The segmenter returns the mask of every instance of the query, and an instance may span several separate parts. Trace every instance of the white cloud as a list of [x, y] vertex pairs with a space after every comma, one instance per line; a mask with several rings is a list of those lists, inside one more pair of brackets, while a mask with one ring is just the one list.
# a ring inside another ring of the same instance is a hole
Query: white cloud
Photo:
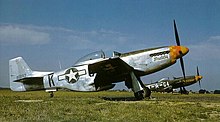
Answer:
[[220, 36], [212, 36], [207, 40], [210, 41], [220, 41]]
[[50, 35], [48, 33], [37, 30], [36, 29], [24, 26], [14, 25], [1, 25], [0, 28], [0, 43], [7, 44], [21, 44], [36, 45], [48, 43], [50, 40]]
[[136, 43], [136, 40], [130, 35], [122, 34], [122, 33], [111, 30], [99, 29], [101, 30], [81, 31], [60, 27], [39, 26], [31, 25], [8, 24], [0, 24], [0, 41], [1, 45], [2, 43], [6, 45], [17, 45], [22, 44], [31, 45], [50, 44], [51, 46], [63, 48], [63, 47], [67, 47], [71, 49], [71, 50], [88, 49], [100, 50], [102, 49], [107, 51], [112, 50], [125, 50], [125, 51], [143, 48], [143, 44], [139, 43]]
[[207, 41], [203, 42], [193, 45], [188, 46], [190, 50], [189, 55], [195, 60], [219, 60], [220, 58], [220, 36], [211, 36]]
[[[79, 31], [61, 28], [55, 28], [52, 30], [56, 33], [51, 34], [53, 40], [57, 40], [58, 43], [62, 42], [63, 45], [68, 44], [70, 47], [71, 48], [75, 50], [80, 49], [89, 49], [102, 50], [100, 49], [109, 50], [113, 50], [116, 48], [124, 47], [125, 45], [129, 48], [131, 46], [133, 46], [133, 44], [129, 43], [131, 41], [131, 37], [124, 35], [118, 32], [115, 32], [110, 30], [108, 31], [103, 29], [99, 30], [85, 31]], [[59, 34], [59, 38], [58, 36], [57, 34]]]

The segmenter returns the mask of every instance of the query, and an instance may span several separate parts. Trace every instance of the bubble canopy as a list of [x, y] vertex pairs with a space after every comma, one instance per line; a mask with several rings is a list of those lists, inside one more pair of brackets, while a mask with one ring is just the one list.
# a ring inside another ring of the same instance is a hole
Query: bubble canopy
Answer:
[[105, 58], [105, 54], [102, 50], [100, 51], [93, 52], [81, 58], [77, 61], [76, 62], [74, 65], [77, 65], [82, 63], [83, 62], [96, 59]]

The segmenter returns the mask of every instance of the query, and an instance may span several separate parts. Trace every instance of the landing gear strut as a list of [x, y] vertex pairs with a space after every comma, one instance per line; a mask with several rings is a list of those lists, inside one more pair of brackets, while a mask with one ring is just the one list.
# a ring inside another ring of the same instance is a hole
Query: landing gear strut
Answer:
[[188, 96], [189, 92], [184, 88], [186, 87], [180, 87], [180, 90], [181, 94], [187, 94]]
[[139, 92], [134, 93], [134, 95], [137, 100], [141, 100], [145, 98], [150, 98], [151, 92], [149, 88], [144, 86], [142, 91], [137, 91]]
[[143, 84], [143, 83], [139, 77], [138, 80], [140, 84], [143, 89], [144, 93], [142, 94], [144, 94], [144, 98], [150, 98], [151, 94], [151, 90]]
[[144, 85], [140, 78], [138, 78], [138, 80], [140, 84], [143, 89], [144, 90], [139, 91], [135, 93], [134, 94], [134, 95], [137, 100], [141, 100], [145, 98], [150, 98], [151, 94], [151, 92], [149, 88]]
[[147, 97], [149, 98], [151, 94], [151, 93], [150, 89], [145, 86], [141, 80], [140, 77], [137, 77], [134, 72], [130, 72], [130, 76], [126, 79], [127, 82], [131, 84], [129, 85], [130, 84], [126, 84], [127, 87], [130, 88], [128, 87], [132, 88], [132, 90], [134, 93], [134, 95], [137, 100], [141, 100]]

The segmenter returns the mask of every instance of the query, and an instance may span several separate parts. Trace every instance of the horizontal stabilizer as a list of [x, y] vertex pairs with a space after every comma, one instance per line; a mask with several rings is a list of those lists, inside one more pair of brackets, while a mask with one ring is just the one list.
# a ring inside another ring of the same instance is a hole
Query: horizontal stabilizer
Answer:
[[43, 83], [43, 76], [51, 72], [44, 72], [32, 71], [25, 61], [24, 61], [22, 57], [18, 57], [10, 60], [9, 61], [9, 73], [10, 85], [10, 89], [14, 91], [27, 91], [32, 90], [43, 89], [44, 88]]
[[18, 80], [12, 81], [15, 82], [19, 82], [24, 84], [28, 84], [26, 85], [30, 84], [32, 85], [33, 84], [37, 85], [38, 84], [42, 84], [43, 78], [44, 77], [25, 77], [27, 78], [23, 78]]

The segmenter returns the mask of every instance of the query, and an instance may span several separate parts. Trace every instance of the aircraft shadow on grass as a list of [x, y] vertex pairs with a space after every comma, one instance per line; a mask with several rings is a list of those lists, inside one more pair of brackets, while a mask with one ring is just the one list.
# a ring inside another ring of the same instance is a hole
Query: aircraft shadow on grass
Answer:
[[99, 97], [102, 99], [109, 101], [140, 101], [134, 97]]

